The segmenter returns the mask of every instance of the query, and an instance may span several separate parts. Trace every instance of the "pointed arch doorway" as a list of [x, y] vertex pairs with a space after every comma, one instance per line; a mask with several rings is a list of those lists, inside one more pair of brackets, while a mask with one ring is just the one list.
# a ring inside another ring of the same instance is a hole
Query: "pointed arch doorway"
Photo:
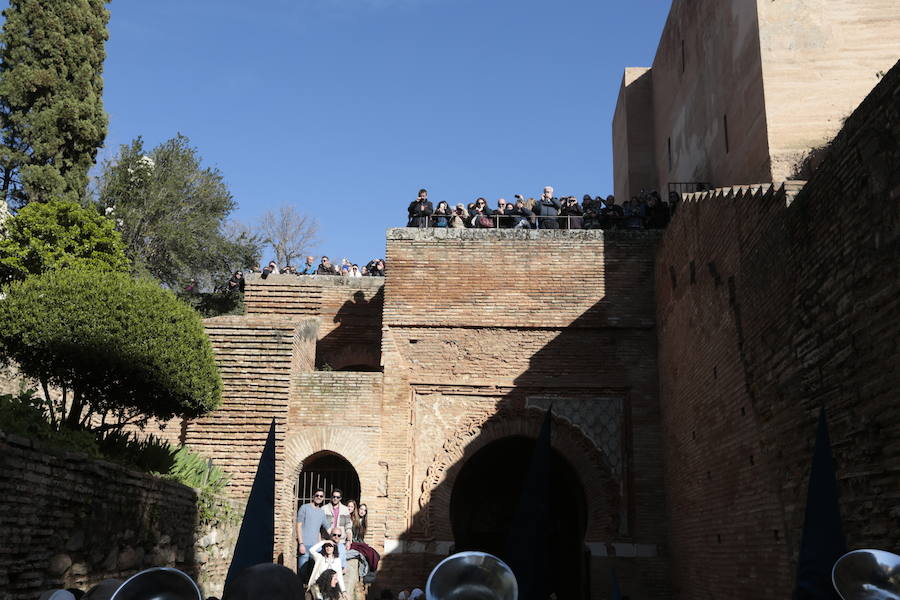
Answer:
[[[450, 515], [455, 551], [476, 550], [488, 552], [504, 559], [508, 531], [516, 525], [513, 520], [534, 449], [535, 439], [523, 436], [510, 436], [491, 442], [471, 457], [463, 466], [454, 483], [450, 503]], [[556, 559], [553, 564], [544, 566], [552, 571], [551, 579], [557, 597], [575, 600], [585, 597], [589, 582], [583, 555], [588, 513], [585, 492], [576, 472], [563, 455], [554, 449], [551, 461], [551, 471], [553, 475], [546, 485], [546, 492], [554, 509], [550, 532], [545, 541]]]

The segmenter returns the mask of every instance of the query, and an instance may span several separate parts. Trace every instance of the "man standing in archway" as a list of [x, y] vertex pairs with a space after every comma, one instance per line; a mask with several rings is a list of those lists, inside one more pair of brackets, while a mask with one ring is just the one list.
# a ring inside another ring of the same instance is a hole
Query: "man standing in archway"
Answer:
[[353, 538], [352, 531], [352, 522], [349, 510], [347, 506], [341, 503], [342, 495], [341, 489], [335, 488], [332, 492], [330, 504], [323, 506], [326, 522], [326, 529], [330, 532], [335, 528], [340, 528], [342, 535], [340, 543], [349, 545]]
[[326, 516], [322, 509], [324, 500], [324, 491], [321, 487], [314, 491], [312, 501], [301, 506], [297, 513], [296, 534], [299, 545], [298, 568], [298, 574], [310, 557], [308, 549], [320, 541], [322, 528], [326, 527]]

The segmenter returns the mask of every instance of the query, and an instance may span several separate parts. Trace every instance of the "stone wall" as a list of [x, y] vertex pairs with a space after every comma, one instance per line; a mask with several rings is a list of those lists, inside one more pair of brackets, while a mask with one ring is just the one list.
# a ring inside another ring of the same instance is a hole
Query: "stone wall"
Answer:
[[214, 538], [202, 539], [213, 527], [198, 529], [197, 500], [196, 491], [174, 482], [135, 472], [107, 462], [89, 459], [81, 455], [42, 448], [27, 439], [0, 432], [0, 600], [34, 600], [42, 591], [56, 587], [75, 587], [84, 590], [106, 578], [126, 578], [142, 569], [157, 566], [176, 567], [199, 579], [208, 594], [221, 589], [234, 542], [234, 525], [216, 524]]
[[[640, 187], [666, 189], [669, 182], [706, 182], [718, 187], [780, 181], [796, 176], [802, 161], [810, 151], [825, 145], [840, 128], [842, 122], [900, 56], [900, 3], [890, 0], [673, 0], [649, 74], [640, 69], [626, 69], [613, 121], [614, 172], [616, 196], [635, 195]], [[645, 101], [646, 88], [652, 88], [652, 102]], [[652, 177], [645, 161], [654, 161]], [[653, 143], [646, 143], [649, 130]]]
[[772, 181], [780, 181], [794, 175], [797, 166], [810, 150], [826, 145], [841, 128], [844, 121], [879, 81], [880, 75], [889, 70], [900, 56], [900, 4], [894, 0], [808, 0], [789, 2], [756, 1], [760, 26], [760, 43], [769, 145], [772, 165]]
[[[651, 73], [653, 92], [653, 113], [634, 118], [639, 122], [650, 120], [654, 123], [654, 155], [658, 184], [663, 191], [669, 182], [709, 182], [719, 186], [771, 181], [766, 115], [768, 107], [764, 93], [758, 14], [755, 0], [674, 0], [654, 58]], [[792, 10], [797, 10], [797, 2], [790, 2]]]
[[900, 345], [900, 270], [900, 67], [895, 67], [847, 121], [814, 177], [798, 194], [795, 186], [733, 189], [688, 197], [664, 235], [658, 256], [656, 283], [658, 307], [660, 383], [675, 598], [788, 598], [794, 581], [818, 410], [827, 407], [848, 546], [893, 549], [900, 547], [898, 502], [900, 451]]

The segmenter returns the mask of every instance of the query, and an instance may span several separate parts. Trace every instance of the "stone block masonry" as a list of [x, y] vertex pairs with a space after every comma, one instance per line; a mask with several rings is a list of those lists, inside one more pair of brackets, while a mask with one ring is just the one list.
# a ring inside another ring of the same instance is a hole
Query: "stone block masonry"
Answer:
[[900, 548], [900, 403], [897, 396], [900, 380], [900, 158], [900, 65], [892, 69], [846, 122], [812, 179], [798, 193], [797, 186], [733, 188], [687, 197], [663, 238], [657, 261], [656, 284], [658, 308], [660, 384], [675, 598], [786, 598], [792, 596], [816, 424], [820, 406], [827, 409], [838, 480], [844, 528], [849, 547]]

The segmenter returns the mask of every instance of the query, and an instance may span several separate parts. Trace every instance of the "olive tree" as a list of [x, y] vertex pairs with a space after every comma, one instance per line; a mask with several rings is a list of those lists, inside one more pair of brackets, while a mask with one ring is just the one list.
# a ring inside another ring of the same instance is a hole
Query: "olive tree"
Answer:
[[[97, 273], [81, 269], [60, 269], [7, 285], [0, 306], [0, 356], [16, 362], [24, 374], [38, 380], [44, 388], [46, 405], [52, 424], [69, 427], [91, 427], [92, 415], [102, 415], [102, 429], [143, 421], [152, 416], [165, 421], [175, 416], [196, 417], [216, 408], [220, 401], [222, 385], [211, 346], [198, 314], [152, 280], [138, 280], [124, 273]], [[48, 386], [62, 388], [62, 401], [52, 402]]]

